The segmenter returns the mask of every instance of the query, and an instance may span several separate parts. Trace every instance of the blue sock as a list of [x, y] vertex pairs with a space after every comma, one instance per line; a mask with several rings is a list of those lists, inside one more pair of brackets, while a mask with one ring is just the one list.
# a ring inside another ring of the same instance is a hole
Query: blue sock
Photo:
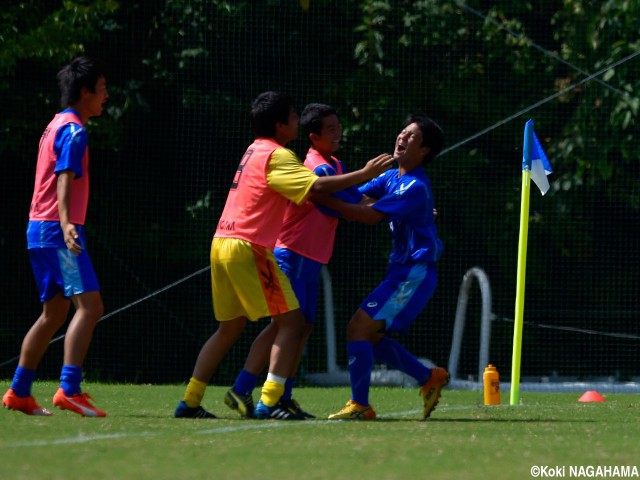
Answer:
[[292, 397], [292, 390], [295, 382], [295, 378], [288, 378], [285, 383], [285, 389], [283, 394], [281, 398], [284, 399], [291, 399]]
[[395, 341], [385, 336], [380, 342], [373, 347], [373, 352], [376, 360], [400, 371], [414, 378], [420, 386], [427, 382], [431, 376], [431, 370], [420, 362], [408, 351], [401, 345]]
[[60, 386], [64, 391], [66, 396], [72, 396], [76, 394], [81, 392], [80, 385], [82, 378], [82, 368], [78, 366], [68, 365], [63, 365], [60, 378]]
[[252, 393], [256, 386], [258, 381], [258, 376], [251, 373], [243, 369], [238, 375], [235, 381], [233, 386], [233, 390], [237, 393], [241, 395], [246, 395]]
[[14, 391], [17, 396], [25, 398], [31, 396], [31, 387], [36, 374], [35, 370], [28, 369], [21, 366], [18, 366], [15, 371], [11, 387]]
[[350, 378], [352, 393], [352, 400], [364, 406], [369, 406], [369, 400], [368, 396], [371, 378], [370, 377], [374, 361], [372, 344], [367, 341], [351, 341], [347, 344], [349, 367]]

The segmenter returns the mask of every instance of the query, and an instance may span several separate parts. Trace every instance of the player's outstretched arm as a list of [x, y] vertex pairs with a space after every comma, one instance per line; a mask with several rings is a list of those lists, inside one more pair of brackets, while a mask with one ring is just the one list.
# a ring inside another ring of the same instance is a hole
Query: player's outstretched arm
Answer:
[[339, 213], [344, 220], [351, 221], [355, 221], [370, 225], [378, 223], [386, 218], [385, 214], [371, 207], [373, 204], [370, 198], [365, 196], [359, 204], [354, 204], [348, 203], [327, 195], [312, 195], [310, 199], [316, 203], [324, 206]]
[[382, 154], [370, 160], [363, 168], [359, 170], [341, 175], [321, 177], [316, 181], [311, 189], [311, 194], [328, 194], [369, 180], [378, 176], [389, 168], [393, 162], [393, 157], [388, 154]]

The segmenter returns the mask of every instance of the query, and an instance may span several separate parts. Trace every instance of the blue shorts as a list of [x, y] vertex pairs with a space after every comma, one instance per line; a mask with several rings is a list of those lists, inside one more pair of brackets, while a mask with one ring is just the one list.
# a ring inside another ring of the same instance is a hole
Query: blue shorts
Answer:
[[385, 320], [387, 333], [396, 332], [405, 333], [433, 295], [437, 284], [437, 273], [435, 263], [422, 263], [407, 265], [390, 265], [385, 279], [365, 299], [359, 307], [375, 320]]
[[274, 248], [274, 255], [280, 268], [289, 279], [307, 323], [314, 324], [316, 316], [320, 272], [322, 264], [287, 249], [281, 248]]
[[28, 250], [29, 256], [39, 292], [41, 302], [45, 302], [53, 298], [60, 291], [66, 298], [86, 292], [100, 290], [96, 275], [88, 254], [85, 249], [78, 257], [66, 248], [34, 248]]

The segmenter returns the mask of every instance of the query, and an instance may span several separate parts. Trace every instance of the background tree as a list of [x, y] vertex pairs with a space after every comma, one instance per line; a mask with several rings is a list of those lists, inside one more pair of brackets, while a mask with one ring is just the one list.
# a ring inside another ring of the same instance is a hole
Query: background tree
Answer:
[[[212, 321], [207, 272], [181, 280], [207, 266], [209, 246], [237, 162], [252, 137], [246, 116], [251, 100], [264, 89], [291, 92], [300, 108], [311, 101], [335, 104], [345, 130], [340, 156], [352, 170], [379, 152], [391, 150], [399, 125], [410, 110], [425, 110], [444, 126], [448, 149], [427, 168], [436, 194], [439, 230], [447, 248], [440, 265], [440, 288], [424, 315], [424, 329], [405, 341], [437, 362], [446, 365], [460, 279], [470, 266], [483, 266], [491, 279], [496, 317], [508, 321], [493, 323], [492, 354], [506, 376], [510, 362], [519, 214], [523, 122], [531, 117], [554, 166], [553, 191], [543, 199], [532, 194], [526, 318], [533, 323], [630, 334], [627, 340], [535, 328], [525, 331], [525, 351], [531, 349], [522, 373], [541, 375], [555, 369], [568, 374], [631, 375], [638, 363], [638, 322], [639, 239], [634, 230], [640, 215], [638, 119], [640, 6], [630, 0], [507, 0], [502, 2], [443, 0], [286, 1], [152, 0], [143, 2], [30, 0], [4, 3], [0, 11], [0, 93], [4, 106], [0, 126], [0, 154], [12, 177], [0, 194], [4, 211], [0, 225], [1, 264], [11, 280], [3, 291], [0, 360], [11, 357], [37, 309], [24, 244], [24, 231], [33, 182], [37, 144], [42, 128], [59, 106], [54, 72], [76, 55], [86, 53], [102, 57], [110, 67], [108, 114], [91, 121], [92, 195], [88, 232], [108, 311], [115, 312], [97, 336], [92, 375], [120, 380], [175, 381], [187, 373]], [[385, 228], [343, 224], [332, 263], [338, 332], [384, 266], [389, 238]], [[462, 370], [475, 372], [477, 325], [468, 326]], [[318, 369], [324, 340], [319, 335], [311, 346], [305, 369]], [[579, 366], [566, 359], [571, 352], [581, 359], [586, 348], [589, 359]], [[307, 141], [301, 137], [292, 147], [302, 156], [306, 151]], [[111, 360], [106, 371], [96, 370], [104, 357]], [[601, 71], [598, 77], [584, 82], [588, 75]]]

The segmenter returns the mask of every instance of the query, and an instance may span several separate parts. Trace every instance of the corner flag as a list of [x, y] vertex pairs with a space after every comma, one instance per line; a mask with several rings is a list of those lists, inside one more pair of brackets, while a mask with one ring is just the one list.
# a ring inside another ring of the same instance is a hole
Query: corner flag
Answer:
[[517, 405], [520, 400], [520, 374], [524, 302], [529, 215], [530, 180], [534, 181], [543, 195], [547, 192], [550, 186], [546, 175], [553, 173], [546, 155], [533, 129], [533, 121], [529, 120], [525, 126], [523, 151], [522, 174], [521, 211], [518, 251], [516, 295], [512, 362], [510, 405]]
[[552, 172], [552, 168], [544, 151], [535, 133], [533, 126], [533, 120], [528, 120], [525, 126], [522, 169], [531, 171], [531, 179], [538, 187], [543, 195], [547, 192], [550, 187], [547, 177]]

